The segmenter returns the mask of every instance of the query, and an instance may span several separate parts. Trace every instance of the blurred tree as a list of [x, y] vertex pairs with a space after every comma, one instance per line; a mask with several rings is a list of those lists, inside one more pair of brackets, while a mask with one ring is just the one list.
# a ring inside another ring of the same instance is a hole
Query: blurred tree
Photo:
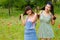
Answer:
[[[58, 4], [59, 6], [60, 3], [59, 0], [56, 1], [56, 0], [0, 0], [0, 6], [2, 6], [3, 8], [8, 8], [9, 9], [9, 15], [10, 15], [10, 10], [13, 7], [19, 9], [19, 10], [24, 10], [25, 7], [28, 5], [30, 5], [32, 8], [36, 8], [37, 6], [40, 6], [41, 7], [44, 6], [48, 1], [52, 1], [54, 3]], [[58, 2], [57, 1], [58, 1]], [[57, 3], [56, 2], [57, 2]]]

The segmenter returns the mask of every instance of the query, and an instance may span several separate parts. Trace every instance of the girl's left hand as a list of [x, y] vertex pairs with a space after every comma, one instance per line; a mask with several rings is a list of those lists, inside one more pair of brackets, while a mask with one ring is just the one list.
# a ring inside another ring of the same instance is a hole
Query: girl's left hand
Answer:
[[56, 16], [54, 14], [53, 19], [54, 20], [56, 20]]

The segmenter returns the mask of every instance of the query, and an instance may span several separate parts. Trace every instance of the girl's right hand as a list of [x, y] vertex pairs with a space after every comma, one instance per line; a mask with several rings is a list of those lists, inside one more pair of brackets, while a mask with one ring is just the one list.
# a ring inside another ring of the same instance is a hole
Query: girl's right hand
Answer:
[[26, 22], [23, 16], [23, 14], [21, 14], [21, 20], [23, 25], [25, 25], [25, 21]]
[[23, 15], [24, 14], [21, 14], [21, 18]]

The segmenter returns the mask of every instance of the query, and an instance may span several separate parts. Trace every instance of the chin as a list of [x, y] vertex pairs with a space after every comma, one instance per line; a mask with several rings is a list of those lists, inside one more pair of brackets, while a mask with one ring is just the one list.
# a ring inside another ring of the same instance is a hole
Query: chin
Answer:
[[32, 13], [28, 14], [31, 15], [31, 14]]

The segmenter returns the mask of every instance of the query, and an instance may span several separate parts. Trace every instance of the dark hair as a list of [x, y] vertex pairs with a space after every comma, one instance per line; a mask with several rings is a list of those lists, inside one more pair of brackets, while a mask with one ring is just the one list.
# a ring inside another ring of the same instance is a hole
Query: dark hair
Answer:
[[[54, 15], [54, 7], [52, 3], [53, 2], [48, 1], [50, 2], [47, 2], [47, 4], [51, 5], [51, 10], [50, 11], [54, 17], [53, 19], [55, 20], [56, 18]], [[40, 10], [45, 10], [45, 5], [44, 7]]]
[[[53, 14], [51, 15], [54, 15], [54, 7], [52, 3], [53, 2], [48, 1], [50, 2], [45, 3], [51, 5], [51, 10], [49, 11]], [[41, 7], [41, 10], [45, 10], [45, 5], [42, 9]]]
[[31, 7], [29, 6], [28, 5], [25, 9], [24, 15], [27, 15], [27, 13], [25, 13], [29, 10], [31, 10], [34, 15], [34, 12], [33, 12]]

